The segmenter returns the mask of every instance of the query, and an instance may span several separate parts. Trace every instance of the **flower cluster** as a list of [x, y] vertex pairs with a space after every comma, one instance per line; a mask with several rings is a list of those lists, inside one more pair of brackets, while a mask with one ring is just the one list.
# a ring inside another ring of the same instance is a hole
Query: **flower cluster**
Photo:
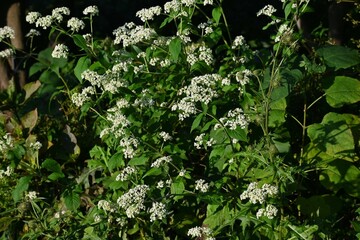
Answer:
[[31, 23], [29, 24], [33, 24], [36, 23], [37, 19], [41, 17], [41, 14], [38, 12], [29, 12], [26, 16], [26, 22]]
[[190, 65], [194, 65], [196, 62], [200, 61], [204, 61], [207, 65], [211, 65], [213, 62], [214, 61], [213, 58], [212, 50], [204, 45], [192, 44], [190, 44], [186, 49], [187, 57], [187, 61]]
[[251, 75], [252, 77], [253, 75], [253, 74], [250, 70], [246, 69], [245, 70], [237, 72], [235, 76], [236, 78], [236, 80], [239, 84], [240, 82], [241, 87], [243, 87], [248, 83], [249, 83]]
[[125, 137], [120, 140], [120, 146], [124, 148], [123, 149], [124, 157], [130, 159], [134, 157], [135, 155], [135, 150], [138, 146], [139, 143], [138, 140], [133, 137], [129, 136], [131, 137]]
[[147, 185], [137, 185], [137, 186], [131, 189], [126, 193], [117, 199], [117, 204], [118, 204], [120, 208], [124, 209], [126, 214], [128, 218], [134, 218], [135, 216], [136, 215], [140, 213], [140, 211], [145, 209], [144, 201], [146, 196], [146, 192], [150, 189]]
[[291, 40], [291, 37], [293, 33], [293, 29], [292, 29], [286, 24], [282, 24], [279, 28], [277, 35], [274, 40], [275, 42], [279, 42], [282, 41], [286, 43], [290, 41], [288, 40]]
[[30, 143], [29, 147], [31, 147], [29, 148], [35, 151], [39, 150], [42, 146], [42, 144], [38, 141], [34, 142], [36, 143]]
[[196, 113], [196, 109], [195, 102], [201, 102], [207, 104], [214, 98], [218, 96], [216, 89], [217, 83], [221, 83], [222, 77], [218, 74], [206, 74], [206, 75], [195, 77], [191, 79], [191, 84], [180, 89], [178, 95], [186, 94], [186, 96], [172, 106], [172, 111], [180, 110], [179, 117], [180, 120], [183, 120], [191, 115]]
[[199, 190], [199, 191], [204, 193], [207, 192], [208, 192], [209, 188], [209, 184], [204, 181], [206, 180], [202, 179], [200, 179], [198, 180], [195, 181], [196, 186], [195, 184], [195, 190]]
[[258, 218], [263, 217], [261, 216], [266, 216], [267, 218], [272, 219], [277, 215], [278, 209], [274, 206], [271, 204], [269, 204], [265, 207], [267, 208], [261, 208], [257, 211], [256, 216]]
[[160, 6], [155, 6], [147, 9], [143, 9], [137, 12], [136, 15], [138, 17], [144, 22], [151, 20], [153, 20], [154, 16], [157, 16], [161, 14], [161, 10], [162, 10]]
[[9, 166], [8, 166], [6, 170], [7, 171], [5, 171], [1, 169], [0, 172], [0, 179], [4, 178], [4, 175], [9, 177], [13, 172], [13, 168]]
[[120, 44], [121, 42], [124, 47], [125, 47], [139, 43], [144, 41], [149, 40], [154, 36], [156, 35], [156, 33], [153, 29], [144, 27], [145, 26], [138, 26], [131, 22], [120, 27], [113, 31], [113, 33], [115, 36], [114, 44]]
[[128, 180], [130, 176], [136, 172], [136, 169], [130, 166], [128, 166], [125, 168], [117, 175], [116, 180], [117, 181], [124, 181]]
[[268, 184], [264, 184], [261, 188], [258, 188], [258, 184], [257, 182], [254, 182], [250, 183], [246, 191], [245, 191], [240, 195], [240, 199], [242, 200], [249, 199], [250, 202], [254, 204], [258, 203], [263, 204], [268, 196], [273, 196], [277, 194], [278, 193], [278, 189], [274, 186]]
[[15, 38], [15, 32], [12, 28], [8, 26], [4, 26], [3, 28], [0, 28], [0, 42], [4, 40], [5, 39], [9, 38], [11, 39]]
[[71, 30], [71, 31], [76, 32], [77, 32], [82, 29], [84, 29], [85, 25], [85, 23], [81, 20], [75, 17], [72, 17], [72, 18], [68, 20], [67, 25]]
[[39, 36], [41, 35], [40, 32], [35, 29], [30, 29], [30, 30], [26, 35], [26, 37], [30, 37]]
[[236, 36], [232, 44], [232, 49], [238, 49], [236, 48], [241, 47], [247, 49], [249, 47], [246, 43], [245, 39], [241, 34], [240, 36]]
[[263, 15], [271, 17], [273, 14], [274, 13], [277, 11], [274, 7], [275, 6], [270, 5], [266, 5], [266, 6], [262, 8], [262, 9], [257, 12], [257, 16]]
[[36, 199], [38, 194], [36, 191], [31, 191], [29, 192], [25, 195], [25, 197], [26, 199], [30, 201], [32, 201]]
[[2, 140], [0, 137], [0, 151], [3, 155], [4, 154], [10, 149], [14, 147], [13, 140], [13, 139], [9, 133], [5, 134], [2, 138]]
[[55, 58], [67, 58], [68, 56], [69, 50], [67, 46], [63, 44], [57, 44], [54, 49], [52, 53], [52, 57]]
[[62, 22], [63, 18], [63, 15], [70, 15], [70, 11], [69, 8], [65, 7], [58, 7], [60, 8], [56, 8], [52, 10], [52, 14], [51, 16], [53, 20], [54, 21], [58, 23]]
[[161, 220], [165, 218], [166, 216], [166, 205], [162, 203], [158, 202], [154, 202], [153, 201], [152, 206], [149, 210], [150, 216], [150, 222], [156, 221], [157, 220]]
[[84, 15], [94, 16], [99, 14], [99, 10], [97, 6], [93, 5], [94, 6], [89, 6], [84, 9], [83, 12]]
[[106, 200], [100, 200], [97, 205], [97, 206], [99, 209], [103, 209], [106, 212], [114, 212], [115, 210], [116, 209], [112, 206], [111, 202], [110, 202]]
[[201, 227], [197, 226], [188, 230], [188, 231], [187, 235], [193, 238], [199, 238], [207, 240], [213, 240], [216, 238], [211, 237], [212, 231], [210, 228], [206, 227]]
[[7, 58], [13, 56], [15, 52], [14, 50], [9, 48], [10, 49], [7, 49], [0, 51], [0, 58]]
[[169, 133], [163, 131], [159, 133], [160, 137], [162, 138], [164, 142], [172, 140], [172, 138]]
[[159, 168], [160, 167], [165, 163], [168, 163], [172, 161], [172, 158], [169, 156], [163, 156], [165, 157], [161, 157], [154, 161], [151, 165], [151, 167]]
[[208, 140], [206, 140], [204, 139], [205, 133], [203, 133], [195, 137], [195, 140], [194, 145], [197, 149], [201, 149], [203, 145], [206, 145], [207, 147], [211, 147], [212, 145], [216, 143], [216, 141], [212, 138], [211, 138]]
[[[228, 127], [232, 130], [234, 130], [238, 127], [242, 128], [243, 129], [247, 127], [249, 122], [247, 115], [245, 115], [242, 109], [238, 108], [231, 110], [228, 112], [226, 117], [220, 118], [220, 122], [221, 122], [223, 126]], [[221, 127], [221, 124], [216, 124], [214, 128], [217, 129]]]

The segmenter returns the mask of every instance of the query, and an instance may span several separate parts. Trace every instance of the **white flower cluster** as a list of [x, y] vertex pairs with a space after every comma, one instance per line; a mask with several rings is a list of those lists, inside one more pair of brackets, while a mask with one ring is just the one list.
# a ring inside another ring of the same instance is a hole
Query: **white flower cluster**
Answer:
[[[223, 126], [228, 127], [232, 130], [234, 130], [238, 127], [242, 128], [243, 129], [247, 127], [249, 122], [247, 115], [245, 115], [242, 109], [238, 108], [231, 110], [228, 112], [226, 117], [220, 118], [220, 122], [221, 122]], [[221, 124], [216, 124], [214, 128], [215, 129], [217, 129], [221, 127]]]
[[209, 147], [210, 147], [214, 144], [216, 144], [216, 141], [212, 138], [211, 138], [208, 140], [206, 140], [204, 139], [205, 133], [203, 133], [195, 137], [195, 140], [194, 145], [197, 149], [201, 149], [203, 145], [205, 145]]
[[122, 170], [117, 176], [115, 180], [118, 181], [124, 181], [128, 180], [130, 176], [136, 172], [136, 169], [130, 166], [128, 166]]
[[13, 171], [12, 167], [8, 166], [6, 170], [7, 171], [5, 171], [1, 169], [0, 172], [0, 179], [4, 178], [4, 175], [9, 177], [13, 172]]
[[216, 238], [211, 237], [212, 231], [210, 228], [206, 227], [202, 227], [196, 226], [196, 227], [189, 229], [187, 235], [193, 238], [198, 237], [196, 238], [201, 238], [207, 240], [213, 240]]
[[0, 43], [4, 39], [10, 38], [11, 39], [15, 38], [15, 32], [12, 28], [8, 26], [4, 26], [3, 28], [0, 28]]
[[39, 36], [41, 35], [40, 32], [35, 29], [30, 29], [30, 30], [26, 35], [26, 37], [30, 37]]
[[163, 156], [165, 157], [161, 157], [154, 161], [151, 165], [151, 167], [159, 168], [166, 163], [170, 163], [172, 160], [173, 159], [169, 156]]
[[100, 139], [101, 138], [106, 135], [111, 134], [116, 138], [120, 138], [124, 137], [125, 133], [125, 128], [129, 126], [130, 122], [126, 117], [121, 111], [122, 107], [121, 105], [117, 105], [107, 110], [108, 114], [107, 114], [106, 118], [109, 123], [110, 127], [105, 128], [101, 131], [100, 135]]
[[148, 89], [143, 89], [141, 93], [141, 94], [137, 95], [140, 96], [136, 99], [135, 100], [133, 104], [134, 107], [144, 108], [148, 107], [153, 106], [155, 102], [152, 97], [153, 96]]
[[212, 51], [211, 49], [203, 45], [198, 46], [197, 44], [190, 44], [186, 49], [187, 57], [187, 61], [190, 65], [194, 65], [196, 62], [200, 61], [204, 61], [207, 65], [211, 65], [213, 62], [214, 61]]
[[65, 7], [58, 7], [60, 8], [56, 8], [52, 10], [52, 14], [51, 16], [53, 20], [59, 23], [63, 20], [63, 15], [70, 15], [70, 11], [69, 8]]
[[196, 4], [196, 1], [194, 0], [181, 0], [181, 4], [183, 4], [188, 7], [190, 7]]
[[178, 12], [181, 8], [181, 4], [179, 0], [171, 0], [173, 1], [166, 2], [164, 5], [164, 9], [165, 13], [170, 13], [171, 11]]
[[118, 44], [123, 43], [121, 44], [125, 47], [145, 41], [151, 39], [154, 35], [155, 37], [156, 33], [153, 29], [149, 28], [145, 28], [144, 26], [138, 26], [131, 22], [120, 27], [113, 31], [113, 33], [115, 36], [114, 44]]
[[280, 42], [282, 40], [286, 40], [290, 38], [293, 32], [293, 28], [292, 30], [287, 24], [282, 24], [279, 28], [276, 38], [273, 40], [276, 42]]
[[245, 86], [250, 81], [250, 77], [254, 75], [253, 74], [250, 70], [246, 69], [245, 70], [237, 72], [235, 76], [236, 77], [236, 81], [240, 83], [241, 87]]
[[118, 204], [120, 208], [124, 209], [126, 214], [128, 218], [133, 218], [136, 216], [135, 215], [139, 214], [141, 210], [145, 209], [144, 202], [146, 196], [146, 192], [150, 189], [147, 185], [137, 185], [137, 186], [131, 189], [126, 193], [117, 199], [117, 204]]
[[31, 191], [29, 192], [25, 195], [25, 198], [30, 201], [35, 200], [37, 197], [38, 193], [35, 191]]
[[156, 188], [160, 189], [164, 188], [165, 184], [167, 184], [165, 185], [169, 187], [170, 185], [171, 187], [172, 181], [173, 180], [169, 179], [164, 182], [163, 180], [161, 180], [158, 182], [157, 183]]
[[91, 95], [94, 95], [96, 92], [94, 87], [93, 86], [89, 86], [85, 88], [83, 88], [81, 93], [74, 93], [71, 97], [72, 102], [78, 107], [81, 107], [85, 102], [90, 100], [91, 99]]
[[160, 137], [162, 138], [164, 142], [172, 140], [172, 136], [170, 136], [170, 134], [166, 132], [163, 131], [159, 133]]
[[46, 29], [51, 26], [52, 22], [53, 24], [53, 19], [51, 15], [48, 15], [44, 17], [39, 17], [36, 21], [35, 23], [36, 27], [40, 27], [44, 29]]
[[265, 216], [269, 218], [269, 219], [273, 219], [277, 214], [278, 210], [276, 207], [271, 204], [269, 204], [265, 207], [267, 208], [262, 208], [257, 211], [256, 216], [258, 218], [263, 217], [261, 216]]
[[241, 35], [237, 36], [236, 36], [234, 40], [232, 45], [232, 49], [238, 49], [236, 48], [241, 47], [247, 49], [249, 47], [246, 43], [245, 38]]
[[253, 182], [251, 183], [250, 183], [247, 189], [240, 195], [240, 199], [242, 200], [249, 199], [250, 202], [254, 204], [258, 203], [263, 204], [268, 196], [273, 196], [277, 194], [278, 194], [278, 190], [276, 187], [269, 184], [265, 184], [260, 188], [258, 188], [258, 184], [257, 182]]
[[213, 30], [209, 23], [212, 23], [210, 22], [206, 23], [200, 23], [198, 26], [198, 28], [202, 30], [203, 33], [201, 34], [205, 35], [210, 34], [214, 31]]
[[153, 222], [157, 220], [161, 220], [165, 218], [166, 216], [166, 205], [162, 203], [158, 202], [154, 202], [153, 201], [152, 206], [149, 210], [150, 216], [150, 222]]
[[89, 6], [84, 9], [83, 12], [84, 15], [94, 16], [99, 14], [99, 10], [97, 6], [93, 5], [94, 6]]
[[81, 20], [75, 17], [72, 17], [72, 18], [68, 20], [67, 25], [71, 30], [71, 31], [76, 32], [77, 32], [85, 28], [85, 23]]
[[103, 209], [106, 212], [115, 212], [115, 209], [112, 203], [106, 200], [100, 200], [97, 205], [97, 206], [99, 209]]
[[9, 48], [10, 49], [7, 49], [0, 51], [0, 58], [7, 58], [13, 56], [15, 52], [13, 49]]
[[213, 5], [213, 0], [204, 0], [204, 4], [203, 2], [204, 6], [209, 5]]
[[125, 137], [120, 140], [120, 146], [124, 148], [123, 149], [124, 157], [130, 159], [134, 157], [135, 155], [135, 150], [137, 147], [139, 143], [138, 140], [132, 137]]
[[63, 44], [57, 44], [54, 49], [52, 53], [52, 57], [55, 58], [67, 58], [68, 56], [69, 50], [67, 46]]
[[196, 109], [195, 102], [201, 102], [207, 104], [214, 98], [218, 96], [216, 89], [216, 84], [221, 83], [222, 77], [218, 74], [207, 74], [201, 76], [195, 77], [191, 79], [191, 84], [180, 89], [178, 95], [186, 94], [186, 96], [172, 106], [172, 111], [180, 110], [179, 117], [180, 120], [183, 120], [191, 115], [196, 113]]
[[195, 190], [199, 190], [199, 191], [204, 193], [207, 192], [208, 192], [209, 188], [209, 184], [204, 181], [206, 180], [202, 179], [200, 179], [198, 180], [195, 181], [196, 186], [195, 184]]
[[4, 154], [10, 149], [14, 147], [13, 143], [13, 139], [9, 133], [5, 134], [2, 138], [2, 140], [0, 137], [0, 151], [3, 155]]
[[29, 24], [33, 24], [36, 23], [37, 19], [41, 17], [41, 14], [38, 12], [29, 12], [26, 16], [26, 22], [31, 23]]
[[147, 9], [145, 8], [137, 12], [136, 15], [138, 17], [144, 22], [155, 19], [154, 18], [154, 16], [157, 16], [161, 14], [161, 10], [162, 10], [160, 6], [156, 6], [148, 8]]
[[257, 16], [264, 15], [271, 17], [273, 14], [274, 13], [277, 11], [274, 7], [275, 6], [270, 5], [266, 5], [266, 6], [262, 8], [262, 9], [257, 12]]
[[33, 150], [35, 151], [39, 150], [42, 146], [42, 144], [38, 141], [34, 142], [36, 143], [30, 143], [29, 147]]

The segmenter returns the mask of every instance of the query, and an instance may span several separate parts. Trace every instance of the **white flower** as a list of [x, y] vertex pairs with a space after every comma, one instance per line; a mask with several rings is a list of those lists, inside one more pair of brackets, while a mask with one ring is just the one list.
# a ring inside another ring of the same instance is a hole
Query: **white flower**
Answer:
[[165, 13], [170, 13], [171, 11], [178, 12], [180, 9], [181, 5], [179, 0], [171, 0], [173, 1], [166, 2], [164, 5], [164, 9]]
[[157, 184], [156, 188], [161, 189], [164, 187], [164, 181], [162, 180], [160, 180]]
[[220, 122], [226, 127], [228, 127], [232, 130], [234, 130], [238, 127], [242, 128], [243, 129], [247, 127], [248, 123], [248, 119], [247, 115], [244, 114], [242, 109], [238, 108], [231, 110], [228, 112], [226, 117], [220, 118]]
[[35, 151], [40, 149], [42, 146], [42, 144], [38, 141], [34, 142], [36, 143], [30, 143], [29, 147], [34, 150], [35, 150]]
[[94, 217], [94, 223], [97, 223], [101, 221], [101, 217], [97, 214], [95, 214]]
[[130, 176], [136, 172], [135, 168], [131, 167], [132, 166], [128, 166], [122, 170], [120, 174], [118, 174], [117, 178], [116, 176], [116, 181], [124, 181], [128, 180], [129, 176]]
[[187, 170], [184, 169], [180, 170], [180, 171], [178, 175], [178, 176], [183, 177], [185, 176], [186, 171]]
[[209, 236], [210, 234], [211, 236], [212, 230], [210, 228], [206, 227], [202, 227], [196, 226], [196, 227], [189, 229], [187, 235], [193, 238], [197, 237], [198, 238], [203, 237], [207, 237], [204, 239], [215, 239]]
[[159, 158], [151, 164], [151, 167], [159, 168], [160, 167], [165, 163], [168, 163], [172, 161], [172, 158], [169, 156], [165, 156], [160, 158]]
[[79, 30], [84, 29], [85, 25], [85, 23], [81, 20], [75, 17], [72, 17], [72, 18], [68, 20], [67, 25], [68, 28], [69, 26], [71, 30], [75, 32], [78, 32]]
[[0, 42], [4, 40], [3, 39], [9, 38], [11, 39], [15, 38], [15, 32], [12, 28], [8, 26], [4, 26], [3, 28], [0, 28]]
[[46, 29], [51, 26], [53, 19], [51, 15], [48, 15], [44, 17], [39, 17], [36, 21], [35, 25], [37, 26], [35, 27], [43, 27], [41, 28]]
[[250, 70], [246, 69], [240, 72], [237, 72], [235, 76], [237, 81], [238, 82], [239, 82], [242, 87], [246, 85], [250, 80], [250, 76], [253, 76], [253, 74]]
[[25, 198], [29, 200], [30, 201], [35, 200], [37, 197], [38, 193], [35, 191], [32, 191], [28, 192], [25, 196]]
[[165, 204], [158, 202], [154, 202], [153, 201], [152, 206], [149, 211], [150, 215], [150, 222], [156, 221], [157, 220], [161, 220], [166, 217], [166, 208]]
[[259, 11], [257, 12], [257, 16], [264, 15], [271, 17], [273, 14], [274, 13], [277, 11], [272, 5], [267, 5]]
[[195, 5], [196, 1], [194, 0], [181, 0], [181, 3], [188, 7], [190, 7], [194, 5]]
[[203, 2], [204, 6], [207, 5], [213, 5], [213, 0], [204, 0], [204, 4]]
[[120, 146], [124, 147], [123, 148], [124, 157], [130, 159], [134, 157], [135, 155], [135, 148], [137, 148], [139, 142], [138, 141], [138, 140], [132, 137], [125, 137], [120, 140]]
[[70, 12], [69, 8], [65, 7], [58, 7], [60, 8], [56, 8], [52, 10], [52, 16], [53, 20], [54, 20], [59, 23], [63, 20], [63, 15], [70, 15]]
[[249, 199], [250, 202], [254, 204], [258, 203], [263, 204], [268, 196], [273, 196], [277, 194], [278, 192], [277, 188], [268, 184], [265, 184], [261, 187], [263, 188], [258, 188], [258, 184], [257, 182], [254, 182], [250, 183], [246, 191], [245, 191], [240, 195], [240, 199], [242, 200]]
[[204, 181], [206, 180], [200, 179], [195, 181], [196, 187], [195, 185], [195, 190], [198, 190], [205, 193], [206, 192], [209, 190], [209, 184]]
[[24, 36], [29, 37], [40, 36], [41, 35], [40, 32], [34, 29], [30, 29], [30, 31]]
[[97, 6], [93, 5], [94, 6], [90, 6], [86, 7], [83, 11], [83, 14], [86, 15], [94, 16], [99, 14], [99, 11]]
[[136, 26], [134, 23], [130, 22], [132, 23], [127, 23], [113, 31], [113, 33], [115, 36], [114, 44], [118, 44], [122, 43], [124, 47], [125, 47], [139, 43], [150, 39], [151, 37], [156, 35], [156, 33], [153, 29], [144, 27], [145, 26]]
[[0, 151], [3, 155], [4, 154], [10, 149], [14, 147], [14, 143], [13, 139], [9, 133], [7, 133], [1, 138], [0, 139]]
[[101, 200], [97, 203], [99, 204], [97, 205], [99, 209], [103, 209], [104, 211], [113, 212], [115, 211], [115, 209], [112, 205], [111, 202], [110, 202], [106, 200]]
[[265, 209], [263, 208], [259, 209], [256, 214], [256, 217], [259, 218], [263, 216], [265, 216], [269, 218], [270, 219], [272, 219], [277, 215], [278, 209], [274, 206], [270, 204], [268, 205], [267, 205]]
[[95, 90], [93, 86], [89, 86], [85, 88], [84, 88], [81, 93], [74, 93], [71, 97], [72, 102], [78, 107], [80, 107], [87, 101], [91, 99], [91, 95], [95, 94]]
[[197, 149], [201, 149], [202, 145], [203, 145], [204, 139], [203, 139], [205, 135], [205, 133], [203, 133], [195, 137], [195, 140], [194, 145]]
[[156, 7], [151, 7], [147, 9], [145, 8], [137, 12], [136, 15], [138, 17], [144, 22], [151, 20], [153, 20], [154, 16], [157, 16], [161, 14], [161, 10], [162, 10], [160, 6], [154, 6]]
[[13, 56], [15, 52], [14, 50], [9, 48], [10, 49], [6, 49], [2, 51], [0, 51], [0, 58], [7, 58]]
[[26, 22], [31, 23], [29, 24], [34, 24], [37, 20], [37, 19], [41, 17], [41, 14], [38, 12], [29, 12], [26, 16]]
[[66, 58], [68, 57], [68, 53], [69, 51], [67, 46], [63, 44], [57, 44], [54, 49], [52, 53], [52, 57], [55, 58]]
[[172, 138], [169, 133], [167, 133], [163, 131], [159, 133], [160, 137], [162, 137], [164, 142], [172, 140]]
[[236, 49], [238, 47], [243, 47], [247, 48], [248, 47], [245, 41], [245, 39], [241, 34], [240, 36], [236, 36], [236, 37], [233, 42], [232, 47], [232, 49]]
[[131, 189], [126, 193], [117, 199], [117, 203], [121, 209], [122, 208], [124, 210], [128, 218], [133, 218], [136, 216], [135, 215], [139, 214], [141, 210], [145, 209], [144, 202], [144, 198], [145, 200], [146, 193], [149, 189], [150, 188], [146, 185], [137, 185], [137, 186]]

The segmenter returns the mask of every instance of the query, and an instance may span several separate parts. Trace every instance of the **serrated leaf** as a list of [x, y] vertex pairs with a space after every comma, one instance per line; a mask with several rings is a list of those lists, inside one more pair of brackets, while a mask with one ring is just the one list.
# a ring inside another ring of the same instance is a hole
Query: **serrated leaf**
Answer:
[[30, 176], [24, 176], [19, 179], [15, 188], [12, 193], [12, 195], [14, 202], [17, 202], [22, 199], [23, 192], [27, 191], [29, 186], [29, 183], [32, 177]]
[[80, 200], [80, 195], [77, 193], [73, 191], [66, 191], [63, 196], [64, 197], [64, 201], [67, 208], [72, 211], [76, 211], [80, 206], [81, 201]]
[[356, 103], [356, 102], [360, 101], [360, 81], [356, 79], [344, 76], [336, 76], [334, 82], [329, 88], [325, 90], [326, 95], [326, 99], [329, 105], [336, 108], [342, 107], [343, 105]]

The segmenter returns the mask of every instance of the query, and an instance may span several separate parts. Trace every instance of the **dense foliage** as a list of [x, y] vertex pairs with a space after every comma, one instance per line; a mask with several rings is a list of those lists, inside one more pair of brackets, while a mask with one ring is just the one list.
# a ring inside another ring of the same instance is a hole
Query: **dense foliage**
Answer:
[[[128, 23], [114, 30], [114, 38], [95, 39], [92, 26], [100, 14], [96, 6], [86, 7], [83, 19], [71, 17], [69, 8], [55, 8], [51, 15], [43, 16], [38, 12], [29, 12], [25, 20], [37, 28], [30, 31], [26, 39], [32, 51], [22, 54], [29, 69], [30, 82], [20, 91], [12, 87], [1, 93], [0, 132], [1, 167], [0, 174], [0, 223], [1, 239], [312, 239], [351, 239], [360, 236], [360, 182], [359, 155], [360, 121], [359, 115], [360, 85], [359, 79], [360, 57], [355, 44], [346, 47], [328, 44], [323, 29], [316, 29], [314, 41], [303, 40], [295, 21], [310, 8], [307, 1], [284, 0], [282, 11], [268, 4], [256, 14], [270, 22], [264, 28], [274, 32], [269, 41], [269, 47], [247, 42], [243, 36], [232, 36], [220, 2], [209, 0], [172, 0], [164, 5], [141, 10], [136, 14], [145, 24]], [[0, 31], [0, 40], [9, 46], [0, 56], [9, 57], [17, 51], [8, 43], [14, 32], [4, 26]], [[40, 29], [54, 43], [52, 47], [38, 51], [36, 44]]]

